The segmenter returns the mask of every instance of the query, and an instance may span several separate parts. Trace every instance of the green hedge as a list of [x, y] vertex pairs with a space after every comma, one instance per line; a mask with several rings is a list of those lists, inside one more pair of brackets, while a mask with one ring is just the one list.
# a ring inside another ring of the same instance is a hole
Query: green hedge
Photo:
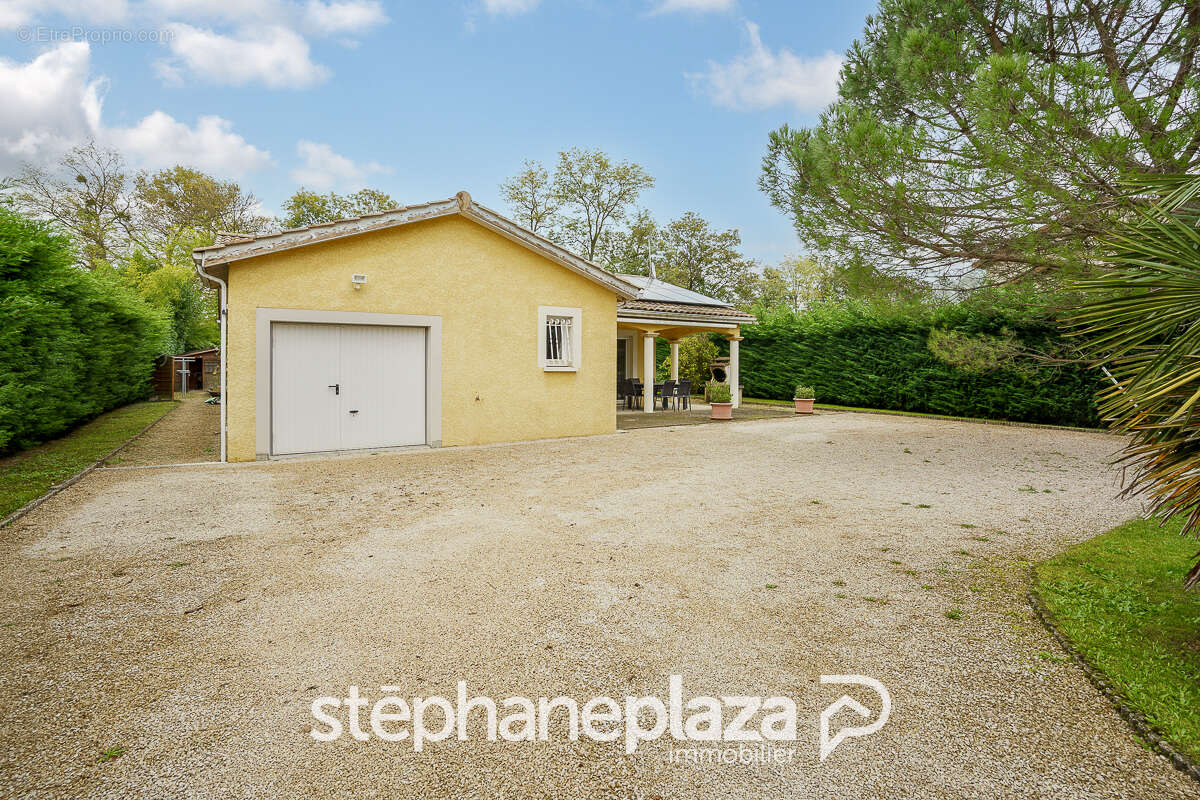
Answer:
[[69, 241], [52, 233], [43, 225], [26, 220], [0, 207], [0, 452], [22, 449], [58, 435], [107, 410], [146, 397], [155, 358], [162, 350], [166, 328], [159, 315], [123, 288], [74, 266]]
[[[1094, 396], [1104, 380], [1099, 372], [1070, 361], [1076, 351], [1059, 330], [1054, 310], [1026, 295], [1001, 295], [961, 304], [883, 310], [853, 303], [817, 307], [801, 314], [775, 313], [760, 316], [760, 324], [744, 329], [741, 350], [741, 378], [746, 396], [789, 400], [797, 383], [815, 386], [818, 403], [1075, 426], [1099, 426]], [[988, 366], [972, 363], [966, 355], [960, 361], [930, 349], [930, 334], [936, 331], [935, 339], [971, 346], [975, 342], [1002, 349], [1003, 355]]]

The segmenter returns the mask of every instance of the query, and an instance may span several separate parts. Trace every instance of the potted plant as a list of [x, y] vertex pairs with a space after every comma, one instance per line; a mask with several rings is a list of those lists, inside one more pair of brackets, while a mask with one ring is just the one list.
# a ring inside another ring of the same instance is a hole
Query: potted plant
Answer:
[[707, 393], [711, 408], [710, 418], [716, 420], [732, 420], [732, 410], [731, 393], [729, 385], [724, 383], [710, 382], [707, 386]]
[[800, 414], [812, 414], [815, 397], [815, 390], [810, 386], [801, 384], [796, 386], [794, 395], [795, 413]]

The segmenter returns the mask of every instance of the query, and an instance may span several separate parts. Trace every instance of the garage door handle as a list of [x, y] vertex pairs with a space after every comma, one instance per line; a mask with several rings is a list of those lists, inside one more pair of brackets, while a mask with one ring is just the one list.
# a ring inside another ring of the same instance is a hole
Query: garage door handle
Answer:
[[335, 395], [340, 395], [340, 384], [334, 384], [332, 385], [328, 385], [327, 389], [328, 388], [334, 388], [335, 390]]
[[352, 415], [359, 413], [359, 409], [353, 409], [348, 411]]

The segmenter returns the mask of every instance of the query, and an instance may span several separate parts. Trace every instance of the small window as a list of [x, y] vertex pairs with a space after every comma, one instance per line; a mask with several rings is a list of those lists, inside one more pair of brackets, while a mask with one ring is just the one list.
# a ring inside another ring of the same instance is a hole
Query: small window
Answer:
[[543, 306], [539, 308], [540, 339], [539, 344], [539, 365], [546, 371], [576, 371], [579, 367], [581, 349], [580, 345], [581, 329], [580, 323], [581, 309]]
[[546, 365], [553, 367], [566, 367], [573, 366], [572, 318], [565, 316], [547, 316], [545, 332], [546, 336]]

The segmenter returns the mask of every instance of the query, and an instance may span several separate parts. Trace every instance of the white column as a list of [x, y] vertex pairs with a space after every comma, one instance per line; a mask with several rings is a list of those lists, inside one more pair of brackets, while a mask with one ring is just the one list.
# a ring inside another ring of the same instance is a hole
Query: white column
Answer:
[[679, 352], [680, 340], [674, 339], [669, 341], [670, 346], [671, 368], [671, 380], [678, 381], [679, 377]]
[[729, 344], [729, 373], [728, 377], [731, 391], [731, 400], [734, 408], [740, 408], [740, 401], [738, 387], [740, 378], [739, 357], [739, 342], [744, 338], [739, 335], [728, 336]]
[[654, 409], [655, 359], [655, 348], [656, 332], [643, 332], [643, 361], [642, 366], [643, 372], [644, 408], [645, 413], [652, 413]]

